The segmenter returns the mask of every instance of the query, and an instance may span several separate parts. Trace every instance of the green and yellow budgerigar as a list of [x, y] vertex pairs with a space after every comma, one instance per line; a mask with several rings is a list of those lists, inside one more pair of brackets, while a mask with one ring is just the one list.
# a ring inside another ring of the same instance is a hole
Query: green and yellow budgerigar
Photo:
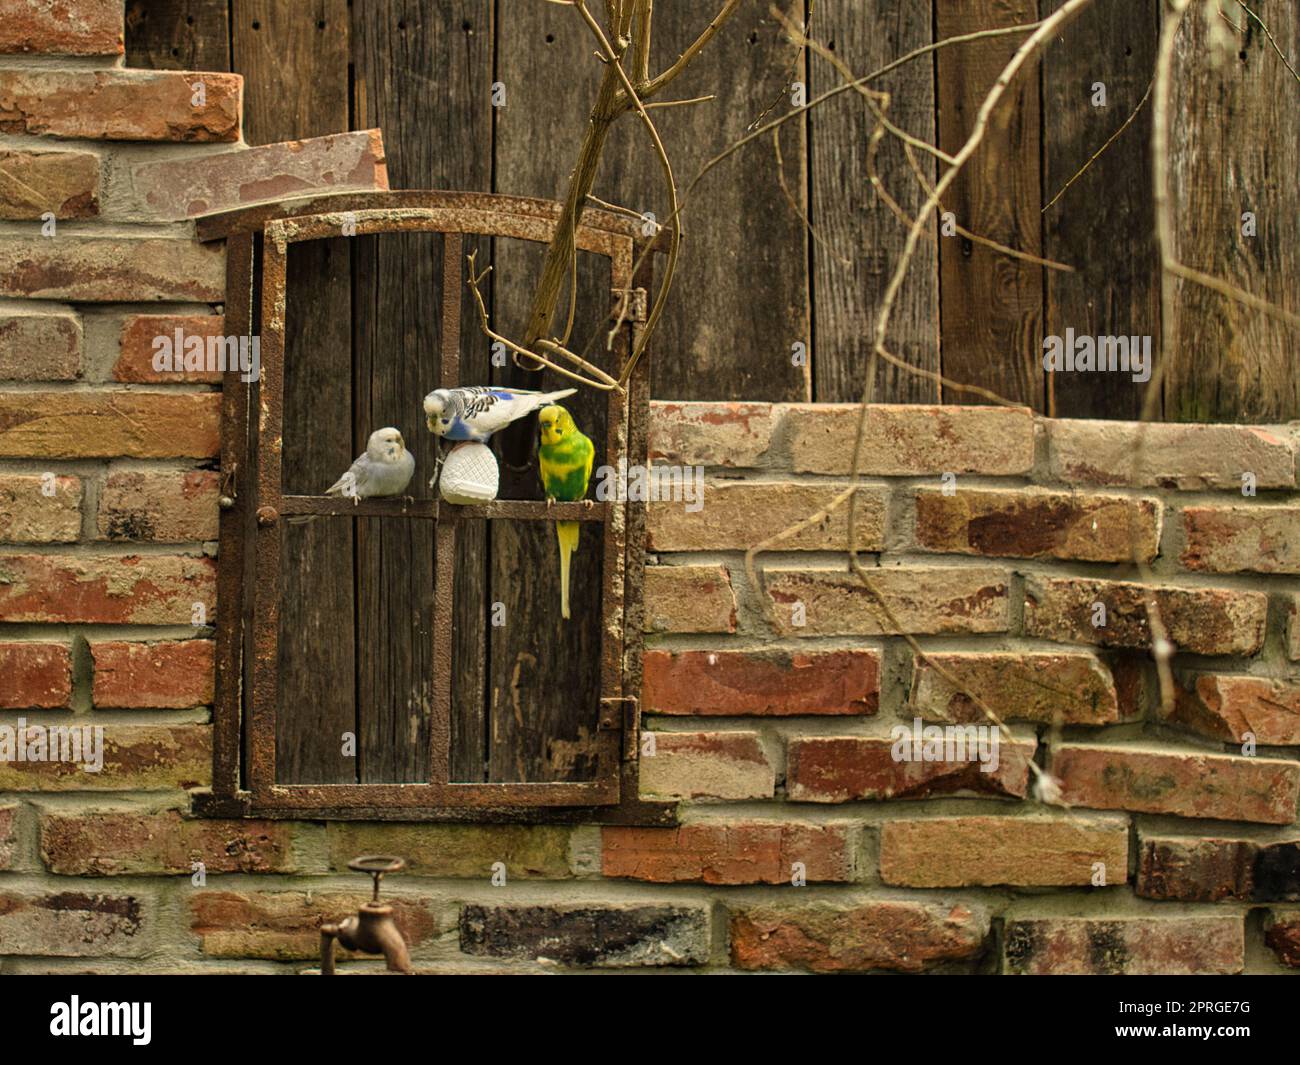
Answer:
[[[570, 413], [557, 403], [544, 407], [539, 413], [541, 444], [539, 451], [539, 464], [541, 479], [548, 500], [576, 501], [584, 499], [588, 487], [594, 456], [593, 442], [578, 429]], [[556, 523], [560, 555], [561, 615], [567, 620], [570, 616], [569, 597], [570, 561], [579, 539], [579, 522], [561, 521]]]

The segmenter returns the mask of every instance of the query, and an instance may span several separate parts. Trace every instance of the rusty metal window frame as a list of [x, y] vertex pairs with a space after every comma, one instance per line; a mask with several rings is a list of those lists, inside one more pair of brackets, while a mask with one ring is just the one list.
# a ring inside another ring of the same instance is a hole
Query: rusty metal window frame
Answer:
[[[491, 194], [403, 191], [336, 194], [212, 215], [198, 222], [199, 239], [227, 241], [226, 333], [261, 336], [261, 379], [243, 382], [234, 366], [223, 380], [217, 643], [212, 789], [195, 795], [195, 811], [201, 815], [346, 819], [564, 821], [637, 824], [674, 824], [676, 804], [640, 800], [638, 792], [639, 709], [635, 695], [640, 683], [644, 502], [557, 503], [499, 500], [472, 507], [436, 500], [352, 500], [282, 494], [283, 368], [288, 247], [296, 242], [339, 237], [346, 221], [357, 235], [426, 231], [444, 235], [439, 387], [456, 387], [458, 381], [463, 237], [484, 236], [548, 242], [561, 208], [554, 202]], [[431, 779], [421, 783], [282, 784], [275, 781], [281, 531], [283, 518], [306, 514], [435, 521], [435, 611], [452, 617], [456, 530], [465, 519], [598, 522], [604, 526], [597, 780], [565, 782], [457, 782], [450, 780], [452, 626], [434, 626], [434, 702], [430, 731]], [[632, 277], [644, 247], [636, 221], [589, 209], [577, 233], [577, 248], [607, 258], [614, 291], [650, 286], [648, 268]], [[649, 359], [642, 358], [625, 392], [609, 392], [605, 461], [646, 453]], [[624, 363], [641, 323], [632, 319], [619, 328], [612, 351], [616, 367]]]

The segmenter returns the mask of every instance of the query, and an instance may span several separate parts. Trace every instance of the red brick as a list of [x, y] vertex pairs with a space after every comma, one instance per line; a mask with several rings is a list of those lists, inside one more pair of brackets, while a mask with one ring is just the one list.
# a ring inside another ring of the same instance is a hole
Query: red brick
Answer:
[[1281, 963], [1293, 968], [1300, 968], [1300, 911], [1293, 910], [1271, 912], [1265, 924], [1265, 944], [1272, 949]]
[[45, 814], [40, 820], [40, 848], [43, 861], [50, 872], [58, 874], [100, 876], [115, 875], [192, 874], [194, 863], [202, 863], [206, 873], [290, 873], [299, 871], [292, 850], [291, 824], [283, 821], [186, 819], [177, 811], [153, 813], [96, 811]]
[[192, 240], [155, 237], [124, 237], [75, 234], [57, 237], [9, 237], [0, 246], [0, 296], [85, 302], [144, 302], [165, 301], [212, 302], [224, 299], [224, 247], [221, 241], [205, 245]]
[[1249, 426], [1128, 422], [1062, 419], [1045, 421], [1048, 430], [1051, 480], [1068, 484], [1174, 488], [1186, 490], [1219, 489], [1241, 490], [1243, 473], [1255, 474], [1258, 488], [1294, 487], [1296, 454], [1293, 442], [1277, 430]]
[[[999, 475], [1022, 474], [1031, 469], [1034, 459], [1034, 415], [1029, 409], [986, 406], [939, 406], [878, 403], [869, 409], [861, 473], [869, 475], [902, 476], [950, 473]], [[860, 404], [796, 404], [785, 408], [784, 426], [792, 456], [793, 471], [842, 475], [851, 472], [861, 413]]]
[[14, 804], [0, 806], [0, 871], [7, 870], [11, 865], [17, 840], [17, 822], [18, 806]]
[[120, 0], [11, 0], [0, 23], [0, 54], [26, 53], [52, 55], [119, 55], [124, 51], [123, 34], [124, 6]]
[[724, 732], [663, 732], [643, 733], [640, 766], [640, 790], [642, 795], [681, 798], [756, 799], [773, 797], [775, 785], [775, 771], [755, 732], [728, 731]]
[[790, 884], [795, 875], [794, 863], [802, 863], [806, 882], [848, 882], [854, 878], [854, 828], [846, 823], [814, 824], [772, 821], [725, 822], [711, 820], [688, 823], [674, 828], [605, 827], [602, 831], [602, 872], [605, 877], [626, 878], [662, 883], [699, 882], [714, 884]]
[[899, 900], [853, 903], [811, 903], [800, 905], [745, 905], [734, 908], [730, 920], [731, 957], [736, 967], [749, 970], [800, 970], [818, 972], [889, 970], [915, 973], [945, 963], [972, 961], [982, 954], [990, 926], [987, 912], [980, 906], [945, 905]]
[[[846, 486], [821, 484], [813, 485], [784, 482], [752, 483], [715, 481], [705, 484], [700, 509], [691, 511], [683, 500], [651, 502], [648, 508], [647, 548], [652, 551], [738, 550], [756, 545], [783, 530], [799, 524], [831, 504]], [[847, 550], [848, 540], [848, 501], [822, 521], [772, 546], [772, 550]], [[876, 488], [858, 489], [857, 544], [860, 551], [880, 551], [884, 546], [887, 491]]]
[[149, 952], [148, 930], [153, 918], [152, 901], [132, 894], [101, 894], [75, 890], [44, 893], [8, 890], [0, 892], [0, 941], [8, 955], [46, 957], [139, 957]]
[[1249, 902], [1300, 901], [1300, 838], [1279, 840], [1211, 837], [1197, 838], [1148, 833], [1145, 829], [1139, 833], [1135, 893], [1146, 898], [1192, 902], [1217, 902], [1225, 899]]
[[113, 369], [113, 380], [125, 382], [160, 383], [221, 383], [223, 376], [219, 370], [155, 370], [153, 364], [156, 351], [155, 341], [159, 336], [171, 339], [174, 351], [176, 331], [182, 332], [182, 353], [185, 338], [202, 337], [206, 350], [209, 338], [225, 338], [224, 315], [129, 315], [124, 321], [119, 344], [119, 356]]
[[[986, 716], [971, 696], [975, 696], [1004, 721], [1030, 721], [1047, 724], [1099, 725], [1117, 722], [1119, 715], [1115, 684], [1107, 668], [1089, 653], [930, 653], [915, 658], [909, 705], [927, 721], [986, 723]], [[956, 688], [941, 675], [940, 669], [960, 683]]]
[[71, 691], [71, 659], [69, 649], [61, 643], [0, 642], [0, 677], [5, 678], [0, 688], [0, 709], [63, 709], [70, 707]]
[[1060, 493], [1037, 489], [982, 489], [960, 488], [951, 496], [938, 489], [920, 489], [916, 495], [916, 542], [923, 550], [995, 557], [1044, 558], [1105, 562], [1150, 561], [1158, 555], [1162, 509], [1159, 500], [1100, 495]]
[[1268, 746], [1300, 745], [1300, 683], [1244, 676], [1204, 674], [1195, 678], [1194, 691], [1180, 689], [1171, 712], [1163, 717], [1209, 737], [1236, 744], [1243, 744], [1250, 733], [1256, 744]]
[[78, 314], [54, 310], [48, 313], [34, 313], [23, 311], [0, 313], [0, 380], [35, 381], [55, 381], [74, 380], [80, 375], [83, 341], [81, 318]]
[[1300, 506], [1266, 506], [1255, 504], [1217, 507], [1189, 507], [1182, 510], [1186, 545], [1180, 557], [1182, 565], [1189, 569], [1214, 572], [1300, 573]]
[[762, 715], [771, 716], [875, 714], [879, 705], [880, 655], [872, 650], [803, 653], [768, 650], [750, 652], [728, 651], [682, 651], [648, 650], [643, 657], [644, 676], [642, 698], [646, 711], [661, 714], [712, 716]]
[[41, 151], [0, 149], [0, 219], [40, 220], [51, 211], [57, 219], [91, 218], [99, 214], [99, 159], [94, 154], [82, 151]]
[[735, 631], [737, 604], [726, 567], [708, 565], [666, 566], [646, 566], [644, 579], [645, 601], [645, 632], [701, 633], [727, 633]]
[[[1153, 642], [1147, 618], [1147, 596], [1155, 600], [1169, 640], [1177, 651], [1208, 655], [1253, 656], [1263, 645], [1268, 597], [1263, 593], [1232, 589], [1149, 586], [1131, 582], [1069, 578], [1055, 579], [1035, 576], [1025, 578], [1025, 634], [1049, 639], [1124, 648], [1149, 648]], [[1105, 626], [1093, 627], [1092, 618], [1095, 602], [1105, 603]]]
[[205, 624], [212, 621], [215, 599], [215, 563], [211, 558], [180, 556], [72, 556], [0, 554], [0, 622], [134, 624], [193, 624], [195, 603], [205, 604]]
[[[209, 786], [211, 778], [211, 727], [204, 725], [184, 725], [168, 726], [110, 724], [103, 726], [103, 767], [98, 773], [84, 768], [82, 762], [52, 761], [0, 761], [0, 791], [31, 792], [120, 791], [152, 791]], [[91, 721], [68, 727], [92, 727]], [[34, 737], [33, 726], [28, 725], [28, 736]]]
[[1285, 824], [1295, 821], [1300, 790], [1300, 763], [1270, 758], [1233, 756], [1127, 747], [1110, 747], [1068, 744], [1054, 748], [1050, 771], [1063, 782], [1063, 798], [1069, 804], [1100, 809], [1116, 809], [1203, 818]]
[[212, 458], [220, 452], [220, 394], [215, 392], [194, 394], [111, 391], [107, 392], [28, 392], [0, 393], [0, 458]]
[[218, 516], [219, 472], [206, 470], [162, 471], [111, 470], [100, 496], [97, 524], [100, 537], [108, 540], [148, 542], [214, 541], [218, 534]]
[[372, 191], [389, 189], [382, 132], [372, 129], [277, 143], [196, 158], [185, 157], [138, 165], [130, 175], [136, 199], [126, 216], [163, 220], [176, 220], [319, 192]]
[[[983, 567], [910, 566], [868, 569], [870, 579], [890, 608], [904, 633], [928, 634], [1006, 632], [1009, 623], [1008, 598], [1009, 576], [1005, 570]], [[768, 595], [774, 607], [776, 630], [781, 636], [874, 636], [892, 633], [892, 628], [863, 582], [843, 565], [827, 568], [767, 569], [764, 575]], [[795, 604], [803, 604], [804, 625], [795, 625]]]
[[[115, 141], [234, 142], [240, 137], [242, 76], [228, 73], [130, 70], [24, 69], [0, 71], [0, 132]], [[192, 101], [197, 83], [203, 82], [206, 101], [197, 107]]]
[[789, 740], [786, 788], [791, 801], [831, 803], [861, 800], [909, 799], [963, 792], [1024, 798], [1026, 792], [1029, 768], [1037, 742], [1032, 737], [1012, 743], [999, 741], [997, 769], [983, 773], [980, 761], [960, 759], [949, 761], [894, 758], [895, 739], [853, 736], [835, 737], [815, 736]]
[[1033, 975], [1219, 975], [1240, 973], [1244, 966], [1244, 929], [1241, 915], [1216, 916], [1157, 916], [1105, 919], [1062, 917], [1035, 919], [1019, 918], [1006, 921], [1003, 954], [1007, 973]]
[[90, 645], [94, 666], [93, 701], [95, 706], [103, 708], [181, 708], [212, 704], [214, 684], [214, 644], [210, 639], [148, 643], [93, 641]]
[[[203, 954], [211, 957], [286, 960], [320, 959], [320, 925], [357, 911], [359, 895], [354, 891], [258, 891], [242, 892], [209, 890], [192, 893], [189, 901], [192, 931], [198, 936]], [[436, 938], [441, 929], [433, 910], [435, 899], [396, 894], [390, 891], [385, 894], [384, 902], [394, 908], [393, 918], [410, 948], [417, 949]], [[339, 960], [360, 956], [339, 949]]]
[[1092, 818], [1070, 815], [1047, 817], [957, 817], [888, 821], [881, 827], [880, 860], [881, 879], [887, 884], [910, 887], [1019, 886], [1058, 886], [1095, 884], [1096, 863], [1104, 865], [1105, 885], [1122, 884], [1127, 881], [1128, 819], [1120, 817]]
[[755, 468], [768, 465], [768, 455], [777, 421], [774, 407], [767, 403], [664, 402], [652, 402], [650, 424], [649, 461], [673, 465], [739, 468]]
[[65, 475], [51, 475], [0, 474], [0, 541], [15, 543], [68, 543], [78, 541], [81, 532], [82, 483], [78, 477]]

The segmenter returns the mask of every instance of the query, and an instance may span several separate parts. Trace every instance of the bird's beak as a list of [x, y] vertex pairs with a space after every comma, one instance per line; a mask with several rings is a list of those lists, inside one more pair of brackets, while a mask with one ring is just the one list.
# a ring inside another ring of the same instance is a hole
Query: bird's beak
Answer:
[[430, 415], [426, 417], [426, 424], [429, 431], [432, 432], [435, 430], [435, 421], [434, 417]]

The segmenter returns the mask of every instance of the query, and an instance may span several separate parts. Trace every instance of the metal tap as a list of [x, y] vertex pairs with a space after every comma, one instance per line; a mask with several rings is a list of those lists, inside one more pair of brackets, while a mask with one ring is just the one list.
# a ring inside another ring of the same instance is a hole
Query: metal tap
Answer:
[[361, 906], [357, 914], [337, 923], [321, 925], [321, 975], [335, 975], [335, 944], [341, 944], [346, 950], [385, 955], [388, 971], [411, 974], [412, 970], [407, 946], [392, 917], [392, 907], [379, 903], [380, 882], [384, 874], [400, 871], [406, 864], [402, 858], [370, 855], [358, 857], [348, 863], [348, 868], [371, 875], [374, 883], [372, 899]]

